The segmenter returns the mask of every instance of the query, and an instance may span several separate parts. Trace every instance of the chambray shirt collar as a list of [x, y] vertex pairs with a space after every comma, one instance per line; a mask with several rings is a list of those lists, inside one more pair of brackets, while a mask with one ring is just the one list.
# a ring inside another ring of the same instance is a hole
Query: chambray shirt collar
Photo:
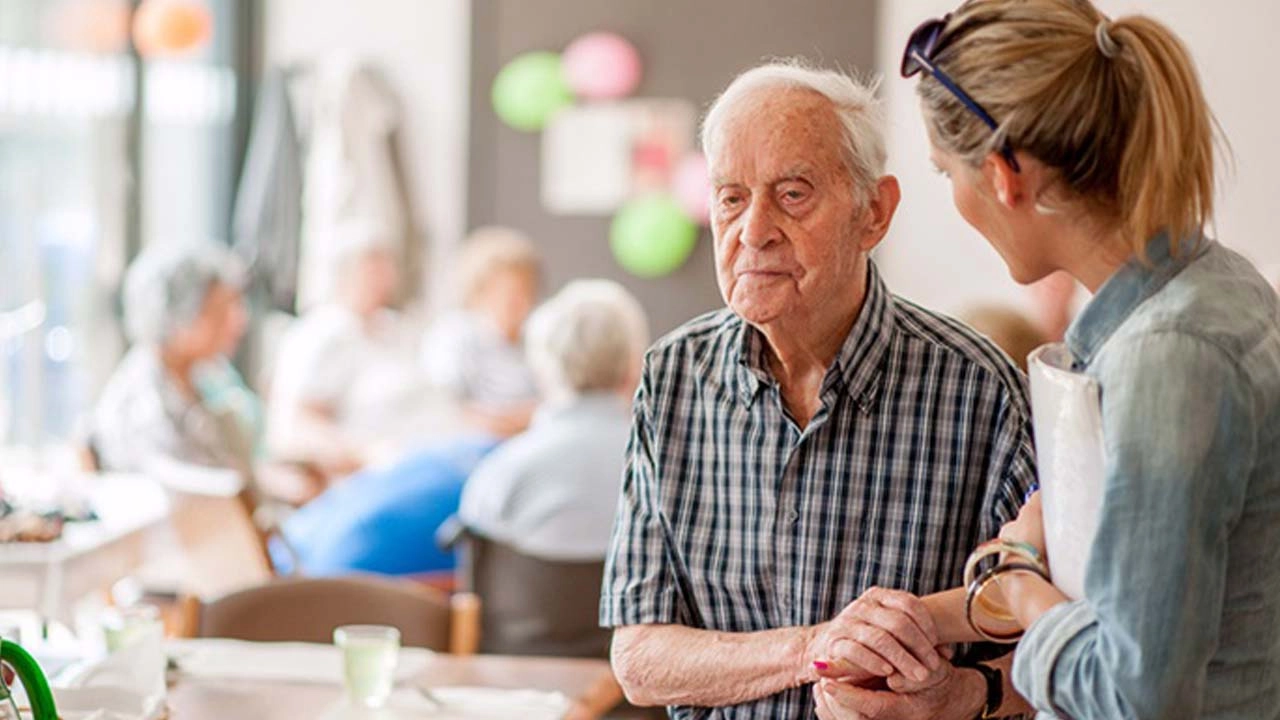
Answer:
[[[841, 387], [857, 401], [863, 412], [870, 408], [878, 391], [884, 358], [892, 342], [894, 323], [894, 303], [874, 264], [869, 262], [866, 296], [858, 317], [844, 341], [824, 380], [821, 392], [824, 396]], [[763, 388], [775, 383], [768, 367], [766, 342], [762, 333], [743, 321], [739, 329], [736, 358], [738, 396], [743, 403], [750, 406]]]
[[1168, 234], [1161, 233], [1147, 244], [1146, 262], [1137, 257], [1132, 258], [1107, 280], [1068, 328], [1064, 340], [1078, 368], [1088, 367], [1099, 350], [1134, 310], [1163, 287], [1186, 266], [1209, 249], [1213, 242], [1203, 237], [1184, 241], [1177, 256], [1173, 253]]

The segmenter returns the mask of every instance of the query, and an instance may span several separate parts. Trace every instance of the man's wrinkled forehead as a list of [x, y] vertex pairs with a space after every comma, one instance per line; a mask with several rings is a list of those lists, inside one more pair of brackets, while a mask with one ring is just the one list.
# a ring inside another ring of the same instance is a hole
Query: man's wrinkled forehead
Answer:
[[713, 180], [727, 180], [741, 170], [743, 163], [774, 166], [773, 170], [784, 174], [794, 167], [813, 167], [827, 162], [840, 163], [841, 127], [831, 101], [816, 91], [804, 88], [767, 87], [754, 90], [734, 104], [713, 139], [709, 161]]

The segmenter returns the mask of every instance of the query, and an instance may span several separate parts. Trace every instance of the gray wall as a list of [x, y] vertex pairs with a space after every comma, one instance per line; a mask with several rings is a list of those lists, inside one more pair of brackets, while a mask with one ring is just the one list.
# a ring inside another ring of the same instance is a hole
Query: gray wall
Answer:
[[644, 76], [636, 96], [681, 97], [695, 101], [701, 112], [736, 73], [769, 57], [802, 55], [823, 65], [868, 71], [874, 69], [875, 0], [789, 0], [783, 2], [756, 0], [474, 0], [472, 21], [471, 120], [468, 203], [468, 227], [497, 223], [519, 227], [532, 235], [547, 256], [548, 291], [553, 291], [571, 278], [589, 276], [614, 278], [626, 284], [645, 304], [656, 337], [697, 314], [723, 305], [715, 284], [709, 231], [704, 230], [693, 257], [680, 271], [658, 280], [643, 280], [626, 275], [612, 259], [607, 240], [609, 217], [551, 216], [542, 209], [539, 199], [539, 135], [516, 132], [499, 122], [488, 103], [492, 81], [500, 67], [516, 55], [529, 50], [560, 50], [583, 32], [601, 29], [618, 32], [636, 44], [644, 63]]

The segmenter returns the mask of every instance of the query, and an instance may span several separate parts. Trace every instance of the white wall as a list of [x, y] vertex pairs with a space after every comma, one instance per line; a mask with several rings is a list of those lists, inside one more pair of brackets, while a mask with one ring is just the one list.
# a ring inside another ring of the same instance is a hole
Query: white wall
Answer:
[[[1280, 23], [1280, 4], [1270, 0], [1235, 0], [1218, 4], [1196, 0], [1100, 0], [1096, 3], [1113, 18], [1131, 12], [1146, 12], [1167, 23], [1192, 49], [1210, 102], [1234, 149], [1236, 173], [1219, 175], [1218, 238], [1260, 264], [1280, 264], [1280, 238], [1274, 228], [1278, 196], [1275, 172], [1280, 166], [1280, 136], [1275, 119], [1280, 113], [1280, 99], [1267, 77], [1280, 67], [1280, 44], [1273, 36]], [[910, 32], [924, 19], [940, 16], [958, 5], [958, 0], [884, 0], [880, 5], [877, 55], [890, 124], [889, 166], [903, 184], [903, 203], [878, 259], [891, 287], [902, 295], [952, 313], [976, 302], [1021, 302], [1027, 295], [1011, 281], [996, 253], [958, 217], [951, 203], [948, 181], [933, 173], [928, 158], [927, 143], [914, 92], [915, 81], [904, 81], [897, 75], [903, 45]]]
[[263, 3], [263, 52], [265, 65], [313, 59], [325, 53], [350, 50], [376, 63], [399, 94], [404, 112], [402, 138], [408, 189], [417, 228], [424, 232], [430, 248], [426, 258], [429, 292], [433, 297], [440, 287], [445, 256], [465, 233], [471, 0], [271, 0]]

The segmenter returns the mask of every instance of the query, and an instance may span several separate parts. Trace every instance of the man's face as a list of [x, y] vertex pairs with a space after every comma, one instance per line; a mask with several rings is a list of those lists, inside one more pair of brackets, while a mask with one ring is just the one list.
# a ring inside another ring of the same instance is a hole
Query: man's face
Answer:
[[860, 244], [860, 204], [842, 155], [840, 123], [828, 100], [811, 91], [792, 89], [762, 89], [745, 98], [722, 126], [708, 162], [713, 183], [712, 218], [718, 282], [726, 302], [733, 311], [753, 325], [809, 319], [822, 314], [823, 305], [838, 297], [858, 293], [865, 280], [866, 259]]

